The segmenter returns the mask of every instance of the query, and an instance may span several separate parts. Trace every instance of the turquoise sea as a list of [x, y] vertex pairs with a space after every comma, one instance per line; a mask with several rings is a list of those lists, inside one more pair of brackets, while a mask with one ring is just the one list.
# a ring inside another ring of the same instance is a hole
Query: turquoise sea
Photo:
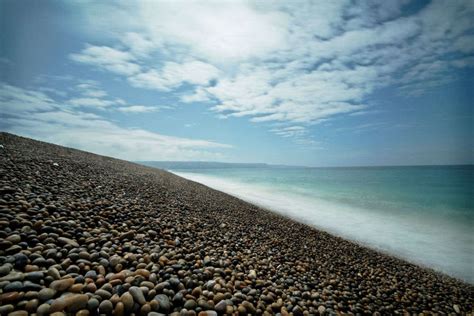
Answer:
[[211, 168], [205, 167], [190, 169], [175, 169], [169, 170], [176, 174], [293, 218], [318, 228], [421, 265], [426, 266], [464, 280], [474, 284], [474, 214], [473, 197], [474, 166], [368, 167], [330, 168], [270, 167], [272, 166]]

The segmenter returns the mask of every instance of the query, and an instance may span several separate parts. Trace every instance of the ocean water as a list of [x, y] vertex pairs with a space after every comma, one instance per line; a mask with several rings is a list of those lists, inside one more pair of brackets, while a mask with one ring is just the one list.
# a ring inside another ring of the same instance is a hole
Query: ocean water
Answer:
[[420, 265], [426, 266], [474, 284], [474, 188], [474, 166], [425, 166], [419, 167], [296, 168], [292, 167], [258, 167], [179, 169], [169, 170], [178, 175], [230, 194], [247, 201], [256, 204], [331, 233]]

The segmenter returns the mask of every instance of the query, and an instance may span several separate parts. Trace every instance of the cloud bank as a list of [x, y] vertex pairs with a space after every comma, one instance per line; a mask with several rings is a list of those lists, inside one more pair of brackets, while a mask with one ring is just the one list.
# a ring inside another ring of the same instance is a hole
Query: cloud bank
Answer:
[[[79, 109], [77, 107], [89, 107], [116, 106], [116, 104], [96, 104], [95, 99], [77, 98], [66, 101], [58, 100], [44, 92], [25, 89], [6, 84], [0, 84], [0, 114], [2, 118], [1, 129], [7, 131], [29, 137], [93, 152], [129, 160], [172, 160], [178, 157], [184, 160], [197, 160], [206, 159], [213, 160], [222, 158], [222, 150], [228, 149], [233, 146], [206, 140], [174, 137], [151, 132], [137, 128], [127, 128], [121, 127], [99, 115]], [[116, 109], [123, 112], [143, 112], [156, 111], [155, 107], [135, 105], [127, 106], [122, 101]], [[90, 84], [82, 86], [87, 89], [91, 88]]]
[[[209, 1], [141, 2], [137, 5], [123, 4], [108, 8], [112, 14], [104, 19], [122, 19], [121, 29], [110, 36], [117, 44], [112, 46], [90, 45], [70, 56], [72, 60], [121, 76], [133, 87], [171, 92], [186, 86], [180, 100], [185, 103], [204, 102], [219, 118], [244, 117], [255, 123], [278, 123], [290, 127], [297, 123], [304, 130], [310, 125], [348, 114], [366, 113], [370, 95], [378, 89], [389, 86], [397, 86], [401, 94], [418, 95], [454, 80], [450, 74], [454, 68], [472, 67], [473, 41], [473, 23], [474, 5], [472, 1], [433, 1], [420, 9], [405, 9], [411, 2], [404, 0], [386, 2], [341, 0], [337, 1], [294, 1], [250, 2], [246, 1], [218, 2]], [[92, 28], [104, 23], [89, 16]], [[131, 12], [124, 20], [123, 11]], [[298, 138], [305, 133], [292, 133]], [[290, 133], [276, 133], [286, 137]]]

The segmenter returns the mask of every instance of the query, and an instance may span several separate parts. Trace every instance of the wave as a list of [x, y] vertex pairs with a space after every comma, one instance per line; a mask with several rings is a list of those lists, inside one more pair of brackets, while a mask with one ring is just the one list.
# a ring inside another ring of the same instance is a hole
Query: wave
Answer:
[[367, 209], [338, 203], [295, 193], [294, 190], [283, 192], [272, 187], [272, 185], [250, 184], [202, 174], [170, 171], [177, 175], [229, 194], [251, 203], [271, 210], [296, 220], [341, 237], [352, 240], [369, 247], [399, 257], [416, 264], [428, 267], [474, 284], [474, 276], [472, 247], [473, 243], [472, 231], [469, 223], [461, 226], [457, 223], [445, 221], [435, 216], [431, 217], [397, 212], [388, 213], [384, 210]]

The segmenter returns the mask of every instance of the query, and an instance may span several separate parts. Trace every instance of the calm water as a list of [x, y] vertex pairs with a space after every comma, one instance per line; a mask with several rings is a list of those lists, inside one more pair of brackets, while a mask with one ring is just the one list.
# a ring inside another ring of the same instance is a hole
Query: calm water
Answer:
[[173, 170], [176, 174], [273, 210], [319, 228], [422, 265], [430, 267], [474, 284], [474, 237], [473, 230], [474, 218], [473, 193], [474, 166], [437, 166], [435, 167], [385, 167], [363, 168], [275, 168], [271, 167], [257, 168], [197, 169]]

